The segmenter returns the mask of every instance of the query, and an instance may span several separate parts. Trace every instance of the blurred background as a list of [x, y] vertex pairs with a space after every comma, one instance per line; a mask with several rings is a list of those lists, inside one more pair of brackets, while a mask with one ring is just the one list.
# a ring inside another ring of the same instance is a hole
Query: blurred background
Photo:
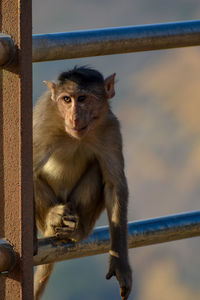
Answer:
[[[98, 69], [106, 76], [117, 72], [116, 97], [112, 101], [112, 107], [121, 122], [124, 145], [124, 150], [126, 169], [130, 192], [129, 207], [129, 221], [155, 217], [199, 209], [200, 181], [200, 98], [200, 47], [195, 47], [187, 48], [107, 56], [34, 64], [33, 68], [34, 90], [34, 102], [45, 89], [42, 81], [55, 79], [59, 73], [71, 68], [75, 65], [88, 65]], [[158, 0], [100, 0], [45, 0], [33, 0], [33, 33], [46, 33], [120, 26], [147, 24], [186, 20], [198, 19], [200, 12], [200, 2], [196, 0]], [[200, 244], [200, 238], [194, 238], [175, 242], [129, 250], [131, 266], [133, 270], [134, 287], [129, 300], [200, 300], [200, 262], [199, 258]], [[58, 263], [44, 295], [43, 300], [99, 300], [120, 299], [118, 283], [115, 278], [107, 282], [105, 275], [108, 269], [108, 254]], [[96, 225], [107, 225], [107, 219], [104, 213]]]

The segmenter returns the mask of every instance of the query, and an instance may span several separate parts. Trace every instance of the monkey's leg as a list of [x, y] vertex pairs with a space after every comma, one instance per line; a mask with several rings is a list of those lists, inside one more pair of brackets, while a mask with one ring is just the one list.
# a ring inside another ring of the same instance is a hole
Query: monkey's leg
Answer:
[[[35, 201], [36, 213], [37, 225], [43, 233], [44, 237], [50, 236], [55, 234], [55, 230], [56, 226], [64, 226], [67, 221], [65, 220], [67, 209], [65, 205], [59, 204], [59, 200], [51, 188], [46, 181], [42, 178], [37, 177], [34, 182], [35, 194]], [[39, 300], [43, 293], [52, 272], [54, 263], [45, 265], [38, 266], [34, 278], [34, 299]], [[70, 227], [68, 222], [68, 224], [66, 224]]]
[[[53, 263], [51, 264], [41, 265], [37, 267], [37, 269], [34, 278], [34, 300], [39, 300], [41, 297], [47, 284], [53, 269], [54, 264]], [[56, 226], [62, 226], [61, 222], [62, 223], [65, 224], [65, 220], [61, 220], [66, 217], [66, 213], [64, 211], [65, 206], [63, 205], [55, 205], [57, 206], [51, 208], [49, 213], [47, 215], [46, 222], [47, 220], [46, 232], [45, 230], [44, 235], [45, 237], [54, 235], [56, 231], [56, 228], [61, 228]], [[69, 223], [68, 218], [66, 222], [68, 226], [68, 227], [65, 228], [65, 232], [58, 236], [60, 238], [68, 238], [71, 233], [74, 229], [69, 227]]]
[[71, 203], [75, 205], [76, 215], [77, 213], [78, 219], [77, 226], [75, 230], [71, 235], [70, 239], [77, 241], [81, 240], [87, 237], [91, 232], [97, 219], [105, 207], [103, 192], [103, 184], [101, 171], [98, 162], [94, 161], [88, 168], [73, 190], [68, 199]]
[[[36, 212], [35, 214], [38, 228], [43, 232], [44, 236], [45, 235], [46, 223], [46, 217], [49, 207], [56, 205], [57, 201], [56, 197], [53, 191], [50, 187], [46, 182], [46, 181], [41, 178], [36, 177], [34, 181], [34, 186], [35, 196], [34, 194], [35, 202], [35, 208]], [[43, 293], [49, 278], [53, 269], [53, 264], [48, 264], [46, 265], [42, 265], [38, 266], [34, 276], [34, 300], [39, 300], [41, 297]]]
[[53, 269], [54, 264], [45, 264], [47, 265], [42, 265], [38, 266], [34, 276], [34, 300], [39, 300], [42, 295], [50, 277], [51, 273]]

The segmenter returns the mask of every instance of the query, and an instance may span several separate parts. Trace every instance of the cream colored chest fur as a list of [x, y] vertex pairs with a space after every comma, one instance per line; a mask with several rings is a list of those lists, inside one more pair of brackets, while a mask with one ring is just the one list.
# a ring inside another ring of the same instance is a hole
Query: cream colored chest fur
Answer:
[[42, 174], [44, 174], [49, 184], [53, 189], [56, 195], [62, 197], [60, 198], [66, 199], [67, 196], [86, 170], [89, 163], [94, 159], [94, 155], [89, 149], [85, 149], [80, 146], [73, 152], [73, 156], [67, 148], [65, 153], [63, 149], [55, 151], [43, 167], [42, 170]]

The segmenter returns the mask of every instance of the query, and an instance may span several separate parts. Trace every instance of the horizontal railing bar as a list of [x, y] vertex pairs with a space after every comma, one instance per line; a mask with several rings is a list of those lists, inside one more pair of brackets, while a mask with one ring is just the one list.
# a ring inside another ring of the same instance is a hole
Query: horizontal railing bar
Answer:
[[0, 272], [3, 272], [8, 271], [14, 267], [16, 263], [17, 259], [17, 255], [14, 250], [12, 246], [5, 240], [4, 239], [0, 239]]
[[15, 47], [13, 39], [8, 35], [1, 33], [0, 34], [0, 66], [4, 66], [6, 64], [10, 61], [11, 61], [14, 56], [15, 52]]
[[[200, 45], [200, 20], [190, 21], [170, 23], [122, 27], [69, 32], [63, 33], [33, 35], [33, 62], [38, 62], [54, 60], [67, 59], [94, 56], [106, 55], [124, 53], [143, 51], [157, 50], [181, 47], [194, 46]], [[0, 66], [4, 66], [6, 64], [14, 57], [15, 49], [14, 42], [10, 36], [0, 33]]]
[[[200, 236], [200, 211], [195, 211], [193, 212], [185, 213], [151, 219], [137, 221], [128, 223], [128, 234], [129, 248], [133, 248], [166, 242], [178, 240], [191, 237]], [[105, 253], [109, 251], [110, 243], [109, 227], [106, 226], [95, 229], [93, 234], [87, 239], [77, 243], [65, 243], [60, 241], [54, 237], [48, 238], [43, 238], [38, 240], [39, 245], [38, 249], [38, 253], [34, 258], [34, 265], [38, 265], [77, 258]]]
[[38, 62], [54, 60], [78, 58], [82, 57], [97, 56], [132, 52], [156, 50], [181, 47], [200, 45], [200, 23], [199, 19], [194, 21], [187, 21], [181, 22], [146, 25], [111, 28], [60, 33], [33, 35], [33, 62]]

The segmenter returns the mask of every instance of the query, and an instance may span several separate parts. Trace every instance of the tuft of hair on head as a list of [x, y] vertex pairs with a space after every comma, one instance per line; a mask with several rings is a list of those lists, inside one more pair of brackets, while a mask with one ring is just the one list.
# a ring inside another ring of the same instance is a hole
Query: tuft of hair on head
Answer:
[[72, 81], [78, 84], [81, 88], [86, 89], [91, 86], [95, 84], [97, 84], [103, 87], [104, 85], [104, 78], [102, 74], [98, 71], [89, 67], [85, 66], [77, 67], [76, 65], [74, 68], [68, 71], [64, 72], [61, 73], [58, 78], [58, 82], [61, 84], [63, 84], [68, 80]]

